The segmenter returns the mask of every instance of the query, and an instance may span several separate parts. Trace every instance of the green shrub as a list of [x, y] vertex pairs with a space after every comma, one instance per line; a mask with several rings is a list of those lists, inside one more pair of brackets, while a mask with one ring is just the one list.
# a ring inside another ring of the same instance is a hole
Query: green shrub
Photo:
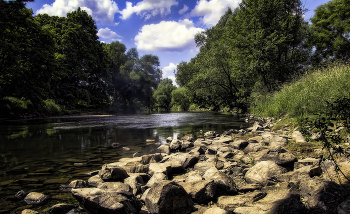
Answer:
[[44, 107], [44, 112], [42, 112], [46, 115], [56, 115], [61, 114], [63, 113], [63, 109], [57, 104], [56, 104], [54, 100], [50, 99], [43, 101], [44, 104], [43, 109]]
[[5, 117], [18, 117], [26, 115], [31, 113], [33, 109], [33, 105], [31, 101], [23, 98], [20, 99], [15, 97], [5, 97], [0, 100], [0, 116]]
[[251, 107], [251, 112], [259, 116], [268, 116], [279, 117], [283, 115], [289, 115], [293, 117], [299, 117], [305, 115], [315, 115], [327, 108], [328, 103], [332, 103], [336, 100], [350, 95], [350, 69], [349, 65], [342, 63], [333, 63], [321, 69], [310, 71], [298, 80], [290, 84], [284, 85], [280, 91], [259, 97], [256, 103], [256, 105]]

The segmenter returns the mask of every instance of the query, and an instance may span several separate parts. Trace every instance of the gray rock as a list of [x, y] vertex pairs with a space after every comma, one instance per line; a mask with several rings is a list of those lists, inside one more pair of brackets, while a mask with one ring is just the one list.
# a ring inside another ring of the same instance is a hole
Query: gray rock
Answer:
[[245, 178], [248, 183], [258, 183], [264, 185], [265, 185], [269, 184], [270, 180], [274, 179], [283, 173], [287, 172], [284, 168], [276, 164], [275, 162], [271, 161], [262, 161], [260, 162], [259, 162], [251, 168], [249, 169], [245, 175]]
[[202, 214], [230, 214], [233, 212], [227, 211], [218, 207], [213, 207], [208, 209]]
[[298, 162], [295, 162], [294, 165], [294, 170], [298, 169], [302, 167], [312, 165], [310, 166], [315, 166], [319, 164], [320, 160], [321, 159], [310, 158], [306, 158], [304, 159], [298, 160]]
[[246, 140], [241, 139], [237, 139], [233, 142], [229, 144], [232, 145], [235, 149], [239, 149], [241, 150], [248, 146], [248, 141]]
[[136, 173], [134, 174], [128, 174], [131, 176], [124, 180], [124, 184], [125, 184], [129, 185], [132, 189], [132, 193], [135, 195], [139, 194], [141, 191], [141, 186], [145, 185], [145, 183], [141, 175]]
[[145, 164], [154, 163], [161, 161], [163, 158], [164, 157], [160, 154], [152, 154], [148, 155], [144, 155], [140, 158], [142, 158], [141, 163], [145, 165]]
[[44, 202], [47, 198], [47, 196], [41, 193], [34, 192], [30, 192], [24, 199], [24, 201], [28, 204], [40, 204]]
[[212, 142], [215, 143], [221, 143], [228, 144], [232, 142], [233, 142], [232, 137], [219, 137], [221, 138]]
[[71, 184], [68, 185], [62, 185], [60, 186], [60, 190], [65, 191], [70, 191], [71, 189], [78, 188], [84, 188], [88, 186], [88, 182], [87, 182], [83, 180], [75, 180], [69, 183]]
[[255, 184], [248, 184], [239, 188], [238, 189], [239, 192], [248, 192], [257, 190], [261, 190], [262, 186], [261, 184], [257, 184], [253, 183]]
[[20, 213], [23, 214], [39, 214], [39, 212], [33, 210], [27, 209], [24, 210]]
[[297, 161], [297, 158], [291, 153], [282, 147], [278, 146], [271, 149], [266, 153], [262, 155], [259, 159], [259, 161], [272, 161], [279, 165], [291, 164], [292, 163]]
[[194, 146], [193, 142], [184, 140], [181, 144], [181, 150], [185, 150], [189, 148]]
[[209, 131], [205, 133], [204, 132], [204, 137], [207, 138], [211, 139], [216, 137], [217, 135], [216, 131]]
[[125, 192], [112, 191], [95, 188], [84, 188], [80, 189], [72, 189], [72, 194], [78, 201], [83, 208], [88, 212], [94, 214], [111, 214], [116, 213], [131, 214], [129, 213], [136, 214], [141, 210], [142, 204], [133, 194]]
[[103, 190], [107, 190], [111, 192], [113, 191], [116, 192], [120, 192], [125, 193], [123, 192], [133, 193], [133, 191], [130, 185], [122, 183], [123, 182], [105, 182], [100, 184], [96, 187]]
[[100, 178], [105, 181], [106, 180], [123, 180], [129, 176], [125, 170], [125, 169], [122, 168], [118, 166], [105, 164], [102, 167], [102, 168], [99, 173]]
[[171, 150], [179, 150], [181, 147], [182, 142], [176, 138], [175, 139], [174, 138], [170, 144], [170, 146], [169, 146]]
[[340, 204], [337, 208], [338, 214], [349, 214], [350, 212], [350, 198], [347, 199]]
[[[174, 153], [176, 154], [172, 154], [164, 158], [163, 162], [167, 163], [176, 161], [180, 162], [183, 170], [187, 169], [186, 168], [194, 166], [197, 162], [198, 161], [198, 157], [191, 155], [187, 153]], [[179, 170], [181, 170], [180, 168]]]
[[203, 180], [199, 180], [201, 181], [187, 182], [181, 182], [179, 183], [186, 191], [192, 198], [193, 201], [197, 203], [202, 203], [209, 200], [213, 199], [216, 193], [216, 185], [213, 181]]
[[217, 168], [213, 167], [209, 169], [208, 169], [203, 176], [204, 179], [209, 181], [212, 180], [214, 181], [220, 191], [224, 194], [233, 194], [237, 193], [237, 190], [236, 185], [232, 178], [228, 176], [224, 173], [218, 170]]
[[167, 180], [168, 178], [164, 173], [160, 172], [157, 172], [153, 174], [153, 175], [147, 183], [146, 186], [148, 187], [152, 187], [155, 183], [159, 183], [158, 182], [163, 180]]
[[305, 138], [304, 137], [300, 131], [294, 131], [292, 134], [292, 138], [298, 143], [302, 143], [306, 142]]
[[146, 197], [145, 202], [147, 209], [150, 213], [167, 214], [187, 214], [192, 212], [193, 206], [193, 202], [191, 198], [184, 189], [183, 187], [173, 182], [167, 181], [160, 181], [153, 186], [149, 191]]
[[230, 211], [234, 211], [235, 208], [243, 206], [247, 204], [252, 203], [261, 199], [265, 197], [266, 195], [267, 194], [257, 190], [255, 191], [250, 193], [242, 194], [244, 195], [228, 196], [220, 196], [218, 199], [218, 206], [223, 209], [226, 210]]
[[47, 212], [47, 213], [52, 214], [60, 214], [67, 213], [71, 210], [77, 207], [75, 205], [65, 204], [59, 203], [61, 204], [57, 204], [51, 207]]
[[153, 163], [149, 164], [149, 174], [152, 175], [156, 173], [162, 173], [168, 176], [170, 175], [172, 169], [171, 165], [168, 164], [170, 163]]
[[90, 177], [88, 180], [88, 185], [93, 187], [97, 187], [99, 184], [104, 182], [100, 177], [99, 175], [97, 175]]
[[157, 148], [157, 149], [159, 152], [169, 154], [170, 152], [170, 147], [167, 145], [162, 145]]

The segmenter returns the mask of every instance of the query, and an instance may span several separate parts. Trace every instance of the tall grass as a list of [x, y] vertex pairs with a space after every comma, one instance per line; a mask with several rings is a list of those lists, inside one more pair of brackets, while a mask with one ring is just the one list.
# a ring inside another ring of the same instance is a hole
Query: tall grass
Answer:
[[349, 97], [350, 93], [350, 66], [347, 64], [337, 62], [329, 65], [321, 69], [310, 71], [298, 80], [290, 84], [284, 85], [280, 91], [268, 95], [262, 96], [257, 100], [256, 105], [251, 107], [251, 113], [261, 116], [268, 116], [279, 117], [283, 115], [288, 115], [294, 117], [298, 117], [304, 115], [313, 115], [322, 112], [327, 106], [327, 102], [331, 103], [340, 98]]

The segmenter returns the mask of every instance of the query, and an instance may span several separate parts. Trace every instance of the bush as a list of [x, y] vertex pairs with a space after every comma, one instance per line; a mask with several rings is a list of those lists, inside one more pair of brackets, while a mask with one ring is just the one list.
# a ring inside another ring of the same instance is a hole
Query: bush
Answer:
[[48, 115], [58, 115], [63, 113], [63, 109], [57, 104], [56, 104], [54, 100], [50, 99], [43, 101], [43, 108], [44, 112], [42, 112], [43, 114]]
[[315, 115], [327, 108], [329, 104], [349, 95], [350, 89], [350, 67], [346, 64], [337, 62], [339, 63], [334, 63], [324, 67], [324, 68], [311, 71], [303, 76], [298, 80], [290, 84], [284, 85], [280, 91], [274, 93], [259, 97], [255, 106], [250, 107], [251, 112], [259, 116], [268, 116], [279, 117], [287, 114], [293, 117], [299, 117], [305, 115]]
[[15, 97], [5, 97], [0, 100], [0, 116], [3, 117], [17, 117], [24, 116], [30, 114], [33, 110], [33, 105], [31, 101], [23, 98], [20, 99]]

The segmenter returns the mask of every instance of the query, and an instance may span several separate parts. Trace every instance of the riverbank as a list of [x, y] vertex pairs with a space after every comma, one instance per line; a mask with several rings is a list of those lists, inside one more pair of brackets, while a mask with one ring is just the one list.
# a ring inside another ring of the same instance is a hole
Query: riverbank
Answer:
[[[345, 182], [345, 178], [338, 175], [334, 165], [332, 161], [323, 159], [323, 149], [315, 150], [312, 155], [303, 157], [292, 153], [288, 148], [306, 143], [301, 135], [283, 124], [282, 129], [277, 129], [278, 125], [270, 118], [257, 120], [251, 128], [226, 131], [220, 135], [214, 131], [203, 133], [195, 139], [190, 134], [181, 138], [168, 138], [167, 143], [158, 148], [158, 153], [146, 155], [120, 159], [116, 162], [103, 165], [99, 171], [93, 172], [93, 176], [86, 180], [78, 180], [60, 188], [70, 190], [74, 198], [79, 202], [80, 208], [91, 213], [107, 213], [111, 212], [130, 213], [230, 213], [336, 213], [346, 213], [350, 203], [348, 199], [349, 187]], [[338, 158], [338, 164], [346, 173], [350, 166], [345, 156]], [[67, 209], [66, 213], [78, 204], [64, 205]], [[343, 150], [349, 153], [349, 147], [344, 146]]]

